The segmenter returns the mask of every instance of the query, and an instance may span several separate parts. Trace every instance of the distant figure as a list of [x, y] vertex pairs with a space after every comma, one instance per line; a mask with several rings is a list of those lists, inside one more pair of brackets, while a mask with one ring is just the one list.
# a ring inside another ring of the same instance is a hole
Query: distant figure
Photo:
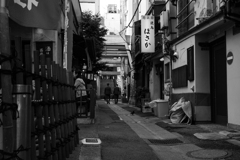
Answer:
[[74, 70], [73, 75], [75, 79], [75, 83], [74, 84], [76, 92], [76, 97], [79, 101], [80, 99], [81, 96], [84, 101], [87, 97], [86, 89], [84, 80], [81, 78], [80, 74], [76, 73], [76, 70], [75, 72]]
[[119, 85], [116, 85], [113, 91], [115, 103], [116, 105], [118, 103], [118, 99], [120, 94], [121, 94], [121, 91], [119, 87], [117, 86]]
[[80, 107], [80, 102], [81, 100], [87, 102], [87, 94], [84, 80], [81, 78], [80, 74], [76, 73], [76, 71], [73, 71], [73, 75], [75, 79], [75, 83], [74, 84], [76, 92], [76, 97], [77, 103], [78, 113], [83, 113], [87, 111], [88, 109], [85, 107], [80, 108], [81, 106]]
[[123, 94], [124, 99], [126, 96], [126, 87], [124, 87]]
[[107, 100], [107, 104], [110, 104], [110, 98], [112, 91], [111, 92], [111, 87], [109, 87], [109, 83], [107, 83], [107, 86], [104, 91], [105, 97], [106, 102]]

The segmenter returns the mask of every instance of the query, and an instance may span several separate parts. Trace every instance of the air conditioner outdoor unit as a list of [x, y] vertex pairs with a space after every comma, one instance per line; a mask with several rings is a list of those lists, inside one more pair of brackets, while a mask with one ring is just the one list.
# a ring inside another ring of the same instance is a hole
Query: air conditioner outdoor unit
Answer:
[[160, 15], [160, 29], [164, 29], [168, 27], [168, 11], [162, 11], [162, 13]]

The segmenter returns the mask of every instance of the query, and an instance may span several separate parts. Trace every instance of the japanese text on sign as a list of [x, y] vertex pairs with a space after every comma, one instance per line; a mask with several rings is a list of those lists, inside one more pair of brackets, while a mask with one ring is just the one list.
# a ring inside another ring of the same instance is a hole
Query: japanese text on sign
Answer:
[[152, 16], [144, 15], [143, 17], [142, 15], [141, 22], [141, 51], [144, 53], [151, 53], [155, 52], [155, 45], [154, 28], [154, 16]]

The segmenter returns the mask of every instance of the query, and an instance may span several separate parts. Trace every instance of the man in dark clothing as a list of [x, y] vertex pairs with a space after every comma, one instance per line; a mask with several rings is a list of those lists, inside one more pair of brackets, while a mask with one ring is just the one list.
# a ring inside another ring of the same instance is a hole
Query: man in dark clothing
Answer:
[[106, 102], [107, 100], [107, 104], [110, 104], [110, 97], [112, 90], [111, 92], [111, 87], [109, 87], [109, 83], [107, 83], [107, 86], [104, 91]]
[[115, 104], [119, 103], [118, 102], [119, 95], [121, 94], [120, 87], [119, 89], [118, 85], [116, 85], [113, 92], [114, 96]]

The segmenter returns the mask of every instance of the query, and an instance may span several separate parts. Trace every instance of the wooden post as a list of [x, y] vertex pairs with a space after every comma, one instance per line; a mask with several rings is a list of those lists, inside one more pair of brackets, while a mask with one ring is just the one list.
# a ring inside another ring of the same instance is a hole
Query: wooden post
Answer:
[[[49, 80], [53, 80], [52, 73], [53, 69], [52, 68], [51, 59], [49, 58], [47, 58], [47, 77]], [[56, 128], [52, 128], [51, 133], [51, 150], [57, 149], [56, 148]], [[55, 118], [53, 104], [50, 104], [49, 107], [50, 123], [53, 126], [55, 122]], [[48, 98], [49, 102], [52, 102], [53, 100], [53, 92], [52, 81], [48, 83], [48, 92], [49, 96]], [[57, 154], [55, 153], [53, 153], [52, 160], [57, 160]]]
[[[71, 89], [71, 100], [75, 101], [72, 103], [73, 107], [73, 114], [76, 115], [77, 115], [73, 121], [73, 130], [77, 132], [77, 126], [78, 128], [77, 123], [77, 119], [78, 113], [76, 103], [75, 87]], [[75, 148], [77, 146], [79, 142], [78, 133], [74, 136], [74, 144]], [[70, 83], [73, 87], [74, 86], [74, 82], [73, 75], [71, 72], [70, 77]]]
[[[71, 117], [73, 116], [73, 107], [72, 103], [68, 103], [67, 110], [68, 108], [68, 116]], [[70, 101], [71, 101], [71, 89], [69, 85], [67, 88], [67, 100]], [[72, 119], [69, 123], [70, 130], [70, 134], [72, 134], [74, 130], [73, 129], [73, 121]], [[74, 148], [74, 140], [72, 136], [71, 139], [70, 146], [70, 150], [71, 152]], [[70, 85], [70, 72], [67, 72], [67, 84]]]
[[[31, 104], [30, 110], [29, 108], [28, 118], [29, 116], [28, 122], [29, 124], [27, 125], [31, 127], [27, 128], [29, 129], [27, 133], [29, 135], [26, 137], [29, 137], [27, 145], [29, 145], [26, 147], [31, 149], [27, 150], [27, 160], [35, 160], [36, 158], [36, 150], [35, 141], [35, 137], [31, 135], [31, 131], [33, 130], [33, 126], [35, 131], [34, 116], [34, 108]], [[27, 52], [25, 56], [25, 70], [27, 71], [26, 78], [26, 84], [29, 85], [33, 85], [32, 82], [32, 74], [31, 76], [32, 70], [32, 57], [31, 52]], [[34, 156], [33, 154], [31, 158], [32, 149], [33, 151], [34, 149]], [[31, 145], [31, 142], [34, 141], [34, 146]], [[38, 52], [34, 52], [34, 54], [38, 54]], [[32, 95], [33, 97], [33, 94]]]
[[[67, 116], [66, 107], [66, 97], [65, 93], [66, 93], [65, 87], [63, 84], [61, 88], [62, 92], [61, 91], [62, 95], [62, 101], [64, 102], [62, 106], [63, 108], [63, 119], [65, 120], [65, 124], [63, 125], [64, 129], [64, 137], [65, 141], [67, 140], [68, 136], [68, 123], [66, 123]], [[65, 83], [65, 72], [63, 68], [60, 68], [61, 72], [61, 81], [64, 85]], [[69, 156], [69, 143], [66, 143], [65, 146], [66, 154], [66, 158], [70, 157]]]
[[[67, 101], [68, 99], [67, 95], [65, 95], [64, 98], [64, 103], [65, 101], [64, 105], [65, 117], [66, 122], [65, 126], [66, 134], [66, 138], [70, 139], [69, 138], [70, 127], [68, 119], [69, 118], [69, 114], [68, 110], [69, 110]], [[62, 70], [63, 74], [63, 83], [66, 84], [67, 84], [67, 76], [66, 69], [63, 68]], [[67, 157], [69, 157], [71, 151], [70, 148], [70, 141], [66, 144], [67, 150]], [[67, 86], [65, 86], [67, 85], [63, 86], [64, 93], [67, 94]]]
[[[12, 110], [7, 110], [2, 114], [3, 127], [0, 127], [0, 149], [4, 149], [2, 150], [6, 152], [12, 153], [14, 149], [14, 139], [15, 141], [14, 134], [13, 123]], [[11, 56], [10, 49], [9, 28], [9, 19], [6, 8], [5, 7], [5, 0], [1, 0], [0, 9], [0, 55], [3, 56], [9, 57]], [[7, 74], [1, 73], [1, 77], [2, 97], [2, 102], [9, 104], [12, 104], [12, 91], [11, 74]], [[11, 64], [9, 60], [2, 62], [1, 67], [2, 70], [6, 70], [11, 71]], [[5, 156], [6, 159], [9, 156]], [[0, 107], [4, 107], [2, 106], [0, 106]]]
[[[53, 91], [54, 101], [57, 102], [59, 102], [58, 89], [58, 82], [57, 84], [58, 76], [57, 78], [58, 74], [58, 67], [55, 63], [54, 61], [53, 64], [53, 80], [56, 82], [53, 87]], [[56, 129], [56, 137], [58, 141], [58, 146], [56, 143], [56, 146], [58, 150], [58, 155], [57, 153], [58, 159], [58, 160], [62, 160], [63, 159], [62, 152], [63, 152], [62, 149], [60, 142], [61, 136], [61, 127], [58, 125], [58, 127]], [[56, 124], [59, 124], [60, 122], [59, 109], [59, 105], [56, 103], [55, 103], [54, 107], [55, 123]]]
[[[35, 136], [36, 138], [35, 131], [36, 131], [35, 128], [35, 108], [36, 107], [32, 106], [31, 117], [31, 131], [32, 135], [31, 140], [31, 158], [29, 159], [34, 160], [36, 160], [37, 159], [36, 154], [36, 143]], [[32, 84], [34, 89], [33, 90], [33, 98], [34, 102], [36, 100], [34, 96], [36, 93], [36, 79], [35, 79], [33, 84]], [[35, 60], [37, 57], [35, 56], [39, 54], [39, 52], [38, 51], [34, 51], [34, 64], [36, 63]], [[31, 71], [28, 69], [32, 68], [32, 64], [31, 62], [29, 67], [27, 64], [26, 69], [27, 67], [27, 71]], [[28, 78], [27, 79], [27, 84], [30, 83], [31, 79], [29, 79], [32, 77], [30, 77]], [[34, 66], [34, 72], [36, 67], [37, 66]], [[31, 56], [28, 56], [25, 58], [30, 57], [31, 59]]]
[[[44, 121], [44, 127], [46, 127], [46, 129], [44, 133], [45, 133], [45, 153], [44, 157], [45, 156], [50, 153], [51, 149], [50, 144], [50, 134], [48, 129], [49, 125], [49, 120], [48, 109], [48, 105], [46, 104], [47, 102], [48, 97], [46, 77], [46, 61], [45, 56], [44, 54], [40, 56], [41, 64], [41, 72], [42, 82], [41, 80], [42, 92], [43, 111]], [[50, 157], [45, 158], [47, 159], [50, 160]]]
[[[42, 117], [42, 107], [41, 105], [37, 105], [35, 108], [36, 112], [36, 121], [37, 129], [39, 130], [37, 137], [38, 135], [38, 146], [39, 154], [38, 156], [42, 158], [44, 157], [44, 148], [43, 133], [39, 131], [42, 131], [43, 130]], [[40, 77], [38, 76], [35, 79], [35, 92], [36, 102], [40, 102], [41, 100], [41, 91], [40, 93], [41, 84]], [[39, 58], [40, 58], [39, 54], [35, 54], [34, 57], [34, 72], [36, 75], [39, 75], [39, 63], [40, 65]]]
[[[60, 84], [58, 86], [58, 91], [59, 101], [58, 99], [59, 103], [60, 101], [59, 108], [60, 121], [63, 122], [64, 119], [64, 117], [63, 104], [61, 102], [63, 102], [63, 95], [62, 97], [63, 92], [61, 84]], [[57, 70], [58, 68], [58, 81], [61, 83], [62, 83], [62, 74], [60, 66], [58, 64]], [[65, 132], [64, 125], [62, 122], [61, 127], [60, 125], [61, 131], [61, 138], [63, 142], [65, 137]], [[66, 146], [62, 146], [62, 155], [63, 159], [66, 159]]]

